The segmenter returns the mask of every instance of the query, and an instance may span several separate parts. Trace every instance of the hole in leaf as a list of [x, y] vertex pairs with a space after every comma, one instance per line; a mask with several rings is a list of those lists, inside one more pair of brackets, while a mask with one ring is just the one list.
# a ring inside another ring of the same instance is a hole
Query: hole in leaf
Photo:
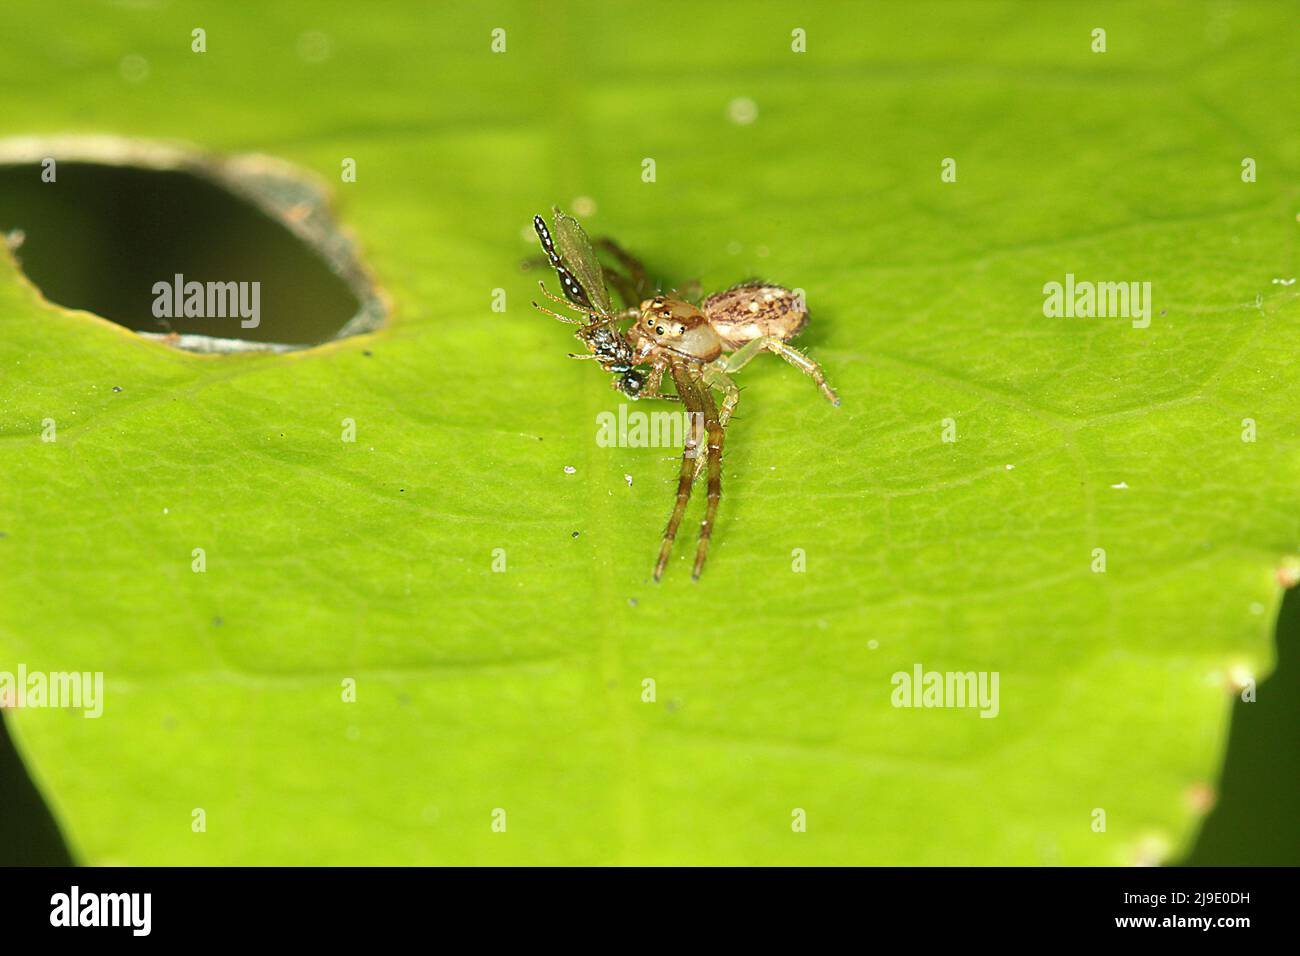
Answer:
[[285, 164], [265, 157], [218, 158], [167, 146], [112, 138], [49, 139], [0, 142], [0, 227], [22, 271], [52, 304], [94, 313], [144, 335], [195, 351], [288, 350], [377, 329], [386, 314], [386, 303], [355, 256], [351, 241], [335, 226], [322, 188]]

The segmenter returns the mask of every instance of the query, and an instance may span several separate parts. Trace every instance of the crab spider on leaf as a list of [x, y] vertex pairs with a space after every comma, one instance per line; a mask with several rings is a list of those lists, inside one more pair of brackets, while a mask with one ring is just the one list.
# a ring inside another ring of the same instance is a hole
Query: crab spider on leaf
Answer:
[[[540, 283], [544, 296], [582, 316], [577, 319], [532, 302], [536, 309], [579, 328], [574, 333], [588, 351], [571, 357], [595, 361], [613, 377], [612, 386], [631, 399], [668, 398], [684, 403], [691, 426], [685, 443], [674, 504], [654, 569], [654, 580], [661, 579], [695, 482], [707, 472], [705, 517], [701, 523], [692, 576], [697, 581], [705, 563], [721, 495], [721, 460], [727, 424], [739, 402], [739, 390], [730, 376], [763, 352], [774, 353], [810, 377], [831, 405], [841, 404], [818, 364], [787, 343], [805, 327], [808, 317], [802, 298], [787, 288], [757, 281], [744, 282], [695, 303], [677, 292], [658, 292], [641, 262], [608, 238], [593, 244], [577, 221], [554, 208], [554, 233], [539, 215], [533, 224], [565, 297], [555, 296]], [[599, 245], [623, 271], [602, 264], [595, 251]], [[607, 289], [613, 285], [625, 306], [616, 310]], [[665, 377], [671, 378], [676, 394], [662, 392]]]

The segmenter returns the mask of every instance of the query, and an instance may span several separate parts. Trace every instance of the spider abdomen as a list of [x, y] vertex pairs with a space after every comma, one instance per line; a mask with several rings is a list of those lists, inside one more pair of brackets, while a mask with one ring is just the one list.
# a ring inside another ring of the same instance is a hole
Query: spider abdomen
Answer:
[[774, 285], [756, 283], [742, 285], [708, 296], [701, 305], [710, 325], [717, 331], [729, 352], [755, 339], [770, 335], [785, 342], [794, 337], [806, 323], [808, 316], [803, 297], [786, 288]]

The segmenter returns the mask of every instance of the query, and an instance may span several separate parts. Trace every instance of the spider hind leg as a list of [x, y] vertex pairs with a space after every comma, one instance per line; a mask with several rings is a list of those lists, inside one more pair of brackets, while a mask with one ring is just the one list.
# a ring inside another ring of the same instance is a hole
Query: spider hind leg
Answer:
[[833, 406], [840, 406], [840, 401], [836, 393], [830, 386], [820, 365], [806, 355], [775, 336], [763, 336], [749, 341], [739, 349], [726, 357], [725, 372], [733, 372], [742, 368], [761, 351], [767, 351], [777, 355], [800, 371], [812, 378], [822, 394]]
[[608, 236], [596, 240], [596, 245], [610, 254], [626, 272], [630, 281], [630, 286], [618, 289], [629, 307], [634, 307], [643, 299], [653, 297], [656, 289], [643, 263]]

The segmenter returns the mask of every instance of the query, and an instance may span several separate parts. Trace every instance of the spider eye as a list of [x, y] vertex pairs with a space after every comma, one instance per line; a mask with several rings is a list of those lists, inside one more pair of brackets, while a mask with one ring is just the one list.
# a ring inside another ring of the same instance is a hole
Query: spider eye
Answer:
[[661, 326], [657, 326], [659, 327], [656, 327], [656, 333], [660, 335], [664, 334], [665, 329]]

